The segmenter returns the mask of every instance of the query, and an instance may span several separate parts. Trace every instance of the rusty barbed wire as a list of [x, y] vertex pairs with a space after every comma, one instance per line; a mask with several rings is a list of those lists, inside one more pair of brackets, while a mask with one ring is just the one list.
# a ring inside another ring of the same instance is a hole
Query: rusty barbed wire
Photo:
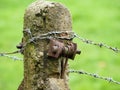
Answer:
[[86, 72], [81, 70], [69, 70], [69, 73], [74, 73], [81, 74], [93, 77], [94, 78], [102, 79], [103, 80], [117, 84], [119, 84], [120, 86], [120, 82], [108, 77], [104, 77], [97, 74], [91, 73]]

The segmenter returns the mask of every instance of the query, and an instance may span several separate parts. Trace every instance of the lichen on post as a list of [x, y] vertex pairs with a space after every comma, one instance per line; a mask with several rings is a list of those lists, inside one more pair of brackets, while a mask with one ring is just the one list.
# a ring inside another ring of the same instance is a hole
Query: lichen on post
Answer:
[[[67, 77], [68, 77], [67, 73], [68, 71], [66, 69], [64, 74], [61, 78], [62, 64], [61, 66], [63, 57], [61, 59], [61, 57], [56, 59], [50, 58], [47, 57], [47, 51], [49, 47], [49, 40], [43, 39], [44, 40], [38, 39], [34, 41], [26, 44], [26, 45], [24, 48], [23, 54], [24, 56], [24, 79], [22, 85], [23, 85], [22, 89], [18, 89], [21, 90], [69, 90], [68, 81]], [[25, 12], [24, 19], [23, 41], [22, 43], [25, 44], [23, 43], [29, 42], [29, 41], [32, 37], [36, 37], [42, 34], [53, 31], [71, 31], [72, 29], [72, 22], [70, 13], [68, 9], [61, 4], [59, 3], [48, 1], [43, 0], [39, 0], [34, 2], [30, 5], [29, 5]], [[27, 30], [30, 30], [31, 33], [28, 33]]]

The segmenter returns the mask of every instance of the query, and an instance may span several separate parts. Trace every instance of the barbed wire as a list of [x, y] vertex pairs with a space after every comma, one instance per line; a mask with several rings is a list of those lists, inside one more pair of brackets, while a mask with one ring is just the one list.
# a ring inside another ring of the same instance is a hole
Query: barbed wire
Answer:
[[[24, 44], [21, 50], [20, 50], [13, 52], [7, 53], [9, 52], [5, 53], [0, 53], [0, 57], [4, 57], [2, 56], [15, 60], [24, 60], [15, 56], [11, 56], [8, 54], [12, 54], [21, 53], [22, 49], [28, 44], [32, 42], [35, 43], [36, 40], [39, 39], [43, 40], [44, 39], [48, 39], [55, 38], [60, 39], [64, 40], [62, 39], [67, 40], [71, 40], [75, 37], [74, 36], [72, 31], [61, 31], [57, 32], [59, 31], [54, 31], [42, 34], [36, 37], [33, 37], [31, 32], [30, 29], [26, 29], [22, 32], [26, 32], [30, 37], [29, 40], [25, 43]], [[67, 37], [63, 35], [63, 37], [59, 36], [62, 34], [67, 34]], [[69, 35], [69, 36], [68, 37], [68, 35]]]
[[[83, 42], [87, 44], [95, 45], [100, 47], [100, 48], [104, 47], [113, 51], [117, 53], [119, 53], [120, 51], [120, 49], [116, 48], [118, 47], [112, 47], [106, 44], [102, 43], [97, 43], [91, 40], [84, 38], [72, 31], [52, 31], [47, 33], [41, 34], [41, 35], [36, 37], [32, 37], [30, 30], [31, 29], [27, 29], [25, 30], [32, 38], [28, 41], [31, 42], [32, 42], [37, 39], [49, 39], [54, 38], [66, 40], [71, 40], [75, 38], [77, 38]], [[63, 36], [61, 36], [62, 33]], [[66, 36], [64, 36], [65, 33]]]
[[[104, 47], [113, 51], [117, 53], [119, 53], [120, 51], [120, 49], [116, 48], [117, 47], [112, 47], [106, 44], [102, 43], [97, 43], [91, 40], [86, 39], [84, 38], [72, 31], [53, 31], [46, 33], [40, 35], [35, 37], [31, 35], [33, 34], [31, 33], [30, 29], [26, 29], [22, 32], [26, 32], [30, 37], [28, 41], [29, 42], [27, 42], [23, 45], [23, 49], [28, 43], [34, 42], [34, 44], [36, 40], [39, 39], [49, 39], [54, 38], [64, 40], [71, 40], [75, 38], [77, 38], [83, 42], [87, 44], [95, 45], [100, 47]], [[22, 60], [18, 58], [17, 57], [8, 55], [9, 54], [20, 53], [21, 49], [20, 51], [9, 53], [0, 53], [0, 56], [2, 56], [14, 59], [15, 60]]]
[[[52, 32], [45, 33], [40, 35], [36, 37], [33, 37], [29, 40], [32, 41], [38, 39], [49, 39], [53, 38], [67, 40], [71, 40], [75, 37], [74, 32], [70, 31], [50, 31]], [[29, 32], [28, 34], [30, 34]], [[31, 34], [30, 36], [32, 36]]]
[[113, 51], [117, 53], [119, 53], [120, 51], [120, 49], [116, 48], [118, 47], [112, 47], [106, 44], [102, 43], [97, 43], [91, 40], [86, 39], [75, 33], [75, 37], [82, 41], [83, 42], [87, 44], [95, 45], [100, 47], [100, 48], [104, 47]]
[[[28, 41], [29, 42], [24, 43], [23, 48], [29, 43], [34, 42], [34, 44], [36, 40], [39, 39], [51, 39], [52, 38], [64, 40], [71, 40], [75, 38], [77, 38], [83, 42], [87, 44], [95, 45], [100, 47], [104, 47], [113, 51], [117, 53], [119, 53], [120, 51], [120, 49], [116, 48], [117, 47], [112, 47], [106, 44], [102, 43], [97, 43], [91, 40], [86, 39], [84, 38], [72, 31], [53, 31], [46, 33], [40, 35], [35, 37], [31, 35], [33, 34], [31, 33], [30, 29], [26, 29], [22, 32], [26, 32], [30, 37]], [[12, 56], [7, 55], [11, 53], [0, 53], [0, 57], [1, 56], [12, 58], [13, 57], [14, 60], [17, 60], [17, 57], [13, 56]], [[12, 52], [11, 54], [17, 53], [21, 52], [20, 51], [18, 52]], [[20, 60], [19, 57], [18, 60]]]
[[[52, 38], [64, 40], [71, 40], [75, 38], [77, 38], [83, 42], [87, 44], [95, 45], [101, 47], [99, 48], [104, 47], [113, 51], [117, 53], [119, 53], [120, 51], [120, 49], [116, 48], [117, 47], [112, 47], [106, 44], [102, 43], [97, 43], [91, 40], [86, 39], [82, 37], [74, 32], [70, 31], [54, 31], [42, 34], [36, 37], [32, 36], [32, 34], [30, 30], [31, 29], [27, 29], [23, 31], [26, 32], [29, 34], [30, 38], [29, 37], [28, 42], [24, 43], [23, 48], [20, 50], [10, 53], [0, 53], [0, 57], [5, 57], [15, 60], [19, 60], [23, 61], [23, 59], [21, 58], [19, 58], [15, 56], [11, 56], [8, 54], [12, 54], [21, 53], [22, 49], [24, 49], [24, 48], [27, 44], [33, 42], [34, 44], [36, 40], [43, 39], [52, 39]], [[114, 79], [107, 77], [99, 76], [98, 74], [90, 73], [84, 71], [76, 70], [69, 70], [69, 73], [75, 73], [82, 74], [96, 78], [108, 81], [109, 82], [114, 82], [112, 83], [119, 84], [120, 86], [120, 82], [114, 80]]]
[[82, 74], [93, 77], [94, 78], [102, 79], [103, 80], [117, 84], [119, 84], [120, 86], [120, 82], [108, 77], [104, 77], [97, 74], [91, 73], [86, 72], [81, 70], [69, 70], [69, 73], [73, 73]]
[[6, 53], [0, 53], [0, 57], [6, 57], [14, 60], [18, 60], [22, 61], [24, 59], [20, 58], [17, 58], [19, 57], [9, 55], [9, 54], [13, 54], [20, 53], [19, 51], [14, 51], [16, 52]]

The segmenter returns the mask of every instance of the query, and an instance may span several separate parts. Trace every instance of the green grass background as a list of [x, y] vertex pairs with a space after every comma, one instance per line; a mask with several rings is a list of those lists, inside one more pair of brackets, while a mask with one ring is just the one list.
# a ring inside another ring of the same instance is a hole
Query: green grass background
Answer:
[[[63, 3], [66, 7], [68, 7], [71, 12], [73, 21], [73, 31], [74, 31], [79, 34], [79, 35], [97, 42], [103, 42], [108, 44], [109, 45], [120, 48], [120, 0], [54, 0], [54, 1]], [[103, 76], [106, 76], [114, 78], [116, 80], [120, 81], [120, 53], [115, 53], [105, 48], [100, 48], [96, 46], [86, 44], [77, 39], [74, 39], [74, 42], [78, 43], [78, 48], [82, 51], [81, 55], [77, 55], [74, 61], [70, 60], [69, 62], [70, 66], [70, 69], [80, 70], [84, 70], [93, 73], [97, 73]], [[22, 36], [24, 11], [27, 6], [35, 0], [0, 0], [0, 52], [9, 52], [17, 50], [15, 46], [21, 41]], [[16, 61], [9, 59], [5, 57], [0, 57], [0, 90], [16, 90], [20, 83], [23, 78], [23, 62], [21, 61]], [[75, 74], [70, 74], [69, 78], [70, 86], [71, 90], [120, 90], [120, 85], [118, 85], [101, 80], [92, 78], [88, 76]], [[21, 57], [20, 54], [19, 57]]]

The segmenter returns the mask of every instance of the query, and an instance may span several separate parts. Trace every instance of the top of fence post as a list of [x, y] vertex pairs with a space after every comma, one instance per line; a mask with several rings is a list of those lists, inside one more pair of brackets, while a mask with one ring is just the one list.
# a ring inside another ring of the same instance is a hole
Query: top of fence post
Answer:
[[[63, 69], [62, 65], [65, 64], [63, 59], [65, 58], [61, 57], [56, 59], [47, 57], [47, 51], [49, 48], [49, 43], [50, 41], [46, 39], [38, 39], [34, 40], [33, 39], [33, 37], [38, 37], [42, 34], [47, 33], [53, 31], [71, 31], [72, 29], [72, 22], [70, 13], [68, 9], [62, 5], [62, 4], [50, 1], [40, 0], [34, 2], [30, 5], [29, 5], [25, 12], [24, 19], [24, 20], [23, 41], [21, 42], [25, 45], [24, 48], [23, 54], [24, 56], [24, 72], [23, 89], [26, 90], [69, 90], [67, 75], [68, 77], [68, 72], [66, 69], [65, 72], [61, 77]], [[29, 40], [33, 40], [34, 41], [33, 42], [31, 41]], [[20, 88], [19, 90], [21, 90]]]

